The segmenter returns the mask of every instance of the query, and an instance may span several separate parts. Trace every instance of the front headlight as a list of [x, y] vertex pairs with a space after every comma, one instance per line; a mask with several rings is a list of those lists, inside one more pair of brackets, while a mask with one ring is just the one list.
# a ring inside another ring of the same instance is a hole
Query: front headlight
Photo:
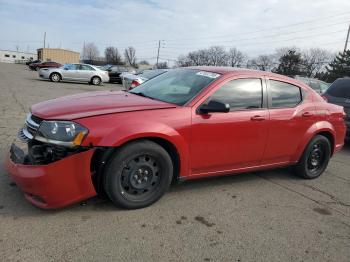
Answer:
[[87, 135], [88, 131], [86, 128], [76, 123], [68, 121], [45, 121], [44, 119], [41, 123], [37, 133], [35, 139], [39, 141], [44, 142], [71, 147], [81, 145], [82, 142], [85, 136]]

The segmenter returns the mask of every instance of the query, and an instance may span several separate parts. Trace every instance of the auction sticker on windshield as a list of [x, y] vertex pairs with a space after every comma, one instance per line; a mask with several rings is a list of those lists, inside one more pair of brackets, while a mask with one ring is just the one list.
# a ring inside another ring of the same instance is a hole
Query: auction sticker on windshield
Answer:
[[216, 78], [220, 76], [220, 74], [209, 72], [204, 71], [200, 71], [195, 74], [197, 75], [203, 76], [215, 79]]

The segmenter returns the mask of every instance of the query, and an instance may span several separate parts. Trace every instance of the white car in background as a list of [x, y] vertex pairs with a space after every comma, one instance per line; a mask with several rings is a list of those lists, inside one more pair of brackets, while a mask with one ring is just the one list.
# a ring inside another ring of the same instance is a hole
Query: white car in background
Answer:
[[122, 79], [123, 89], [127, 91], [131, 90], [141, 84], [151, 79], [168, 71], [170, 70], [168, 69], [154, 69], [150, 70], [144, 70], [135, 74], [130, 73], [126, 72], [121, 74], [120, 77]]
[[66, 64], [59, 68], [44, 68], [39, 70], [39, 77], [53, 81], [51, 82], [67, 81], [71, 81], [86, 82], [90, 83], [94, 85], [99, 85], [104, 82], [108, 82], [109, 80], [108, 72], [100, 69], [98, 67], [86, 64]]

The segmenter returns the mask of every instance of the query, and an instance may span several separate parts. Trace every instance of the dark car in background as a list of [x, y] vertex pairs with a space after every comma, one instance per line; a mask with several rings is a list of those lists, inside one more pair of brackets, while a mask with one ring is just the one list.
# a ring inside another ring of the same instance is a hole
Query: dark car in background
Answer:
[[346, 114], [345, 121], [347, 127], [346, 138], [347, 141], [350, 141], [350, 78], [340, 78], [331, 84], [331, 85], [323, 95], [324, 98], [330, 103], [338, 105], [343, 106]]
[[51, 62], [50, 60], [50, 62], [34, 63], [30, 64], [29, 67], [31, 70], [35, 70], [38, 71], [42, 68], [58, 68], [62, 66], [61, 64], [56, 62]]
[[26, 66], [27, 64], [29, 67], [30, 64], [37, 63], [41, 63], [41, 60], [29, 60], [26, 62]]
[[103, 67], [102, 66], [102, 70], [104, 70], [108, 72], [109, 78], [109, 82], [113, 82], [122, 83], [121, 74], [129, 71], [127, 67], [118, 65], [108, 65]]
[[296, 79], [303, 82], [309, 86], [314, 90], [320, 94], [321, 94], [325, 93], [328, 88], [329, 88], [330, 84], [323, 81], [317, 79], [304, 77], [296, 76], [295, 79]]
[[168, 71], [170, 70], [168, 69], [154, 69], [152, 70], [145, 70], [140, 72], [136, 74], [123, 74], [122, 76], [122, 80], [123, 88], [128, 91], [151, 79]]

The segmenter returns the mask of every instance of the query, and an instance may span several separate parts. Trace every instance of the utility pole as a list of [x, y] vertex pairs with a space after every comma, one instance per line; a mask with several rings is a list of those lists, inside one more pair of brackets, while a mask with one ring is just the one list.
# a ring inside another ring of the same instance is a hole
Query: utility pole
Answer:
[[43, 46], [45, 50], [46, 40], [46, 32], [44, 32], [44, 39]]
[[83, 59], [82, 58], [84, 64], [85, 56], [85, 41], [84, 39], [83, 48], [83, 53], [82, 57]]
[[346, 52], [349, 39], [350, 31], [350, 25], [349, 23], [348, 33], [347, 31], [347, 36], [344, 48], [344, 54]]
[[157, 54], [156, 67], [158, 68], [159, 54], [160, 50], [160, 46], [161, 40], [159, 40], [158, 45], [158, 50]]

